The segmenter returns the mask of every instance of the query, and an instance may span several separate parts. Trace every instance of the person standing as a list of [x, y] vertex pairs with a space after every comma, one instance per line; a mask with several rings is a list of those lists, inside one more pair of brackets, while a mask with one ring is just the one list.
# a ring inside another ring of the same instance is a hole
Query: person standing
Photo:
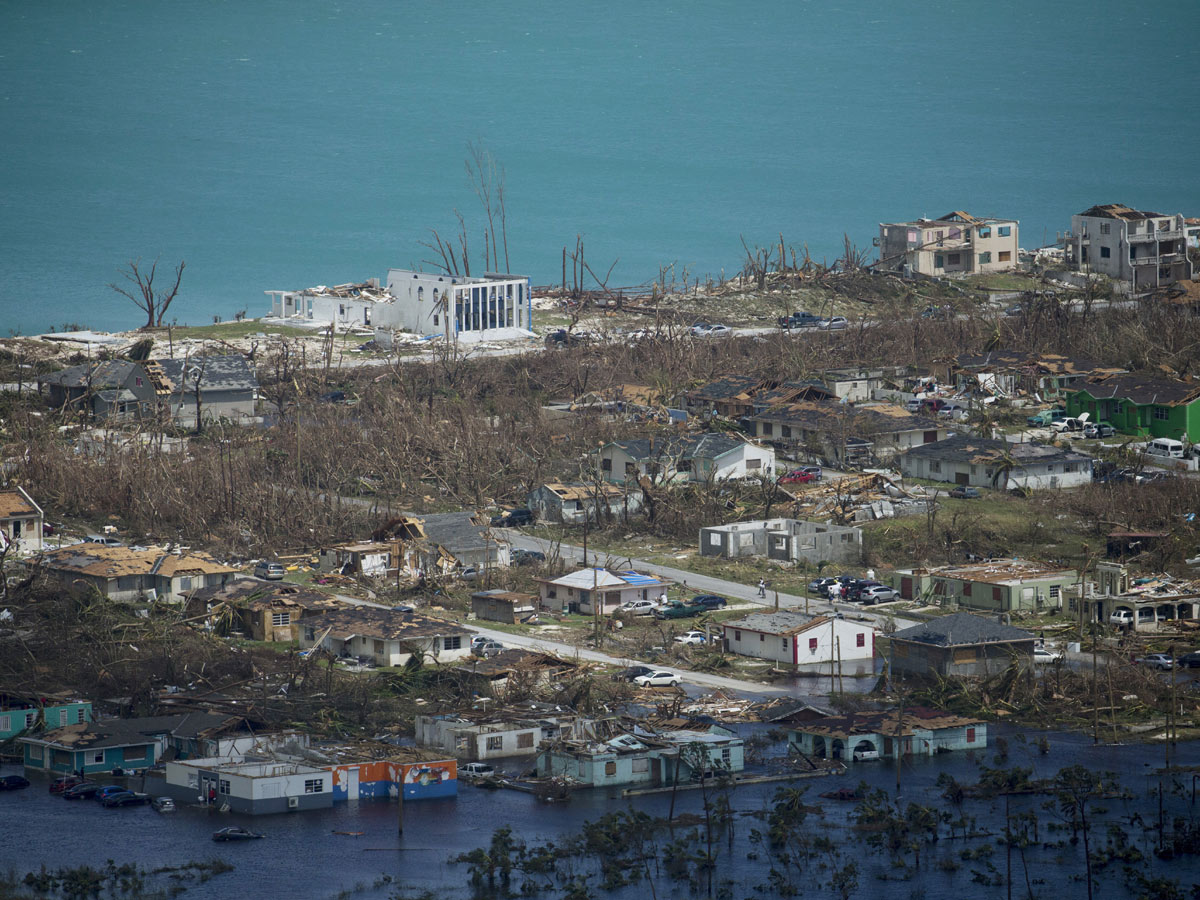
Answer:
[[831, 601], [835, 603], [840, 599], [842, 588], [841, 582], [835, 581], [829, 588], [828, 594]]
[[766, 597], [766, 584], [765, 580], [760, 578], [760, 580], [758, 583], [758, 595], [761, 599]]

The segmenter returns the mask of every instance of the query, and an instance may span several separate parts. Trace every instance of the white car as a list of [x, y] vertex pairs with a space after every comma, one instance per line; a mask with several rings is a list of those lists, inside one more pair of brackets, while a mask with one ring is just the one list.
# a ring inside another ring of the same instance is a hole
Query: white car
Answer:
[[639, 676], [634, 679], [634, 683], [641, 687], [660, 686], [677, 686], [681, 683], [678, 675], [669, 671], [663, 670], [656, 670], [651, 673]]
[[635, 616], [650, 616], [659, 605], [654, 601], [648, 600], [634, 600], [622, 604], [618, 607], [618, 611], [624, 613], [631, 613]]
[[712, 327], [710, 324], [701, 322], [693, 325], [690, 329], [690, 333], [694, 336], [705, 336]]
[[721, 324], [713, 324], [706, 329], [701, 335], [705, 337], [724, 337], [732, 334], [732, 329], [728, 326]]
[[1052, 664], [1060, 661], [1065, 657], [1061, 651], [1055, 651], [1042, 647], [1035, 647], [1033, 654], [1033, 662], [1036, 664]]
[[700, 631], [689, 631], [674, 638], [674, 642], [690, 645], [702, 645], [707, 643], [707, 637], [705, 633]]
[[821, 321], [817, 327], [823, 330], [842, 330], [848, 328], [848, 320], [842, 316], [835, 316]]

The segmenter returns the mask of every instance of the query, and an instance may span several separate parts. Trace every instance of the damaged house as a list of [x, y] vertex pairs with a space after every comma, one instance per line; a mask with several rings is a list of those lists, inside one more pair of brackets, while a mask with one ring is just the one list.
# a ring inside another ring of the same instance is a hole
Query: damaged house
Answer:
[[1185, 217], [1181, 214], [1168, 215], [1136, 209], [1120, 204], [1104, 204], [1092, 207], [1072, 217], [1070, 231], [1064, 236], [1065, 262], [1069, 267], [1083, 272], [1098, 273], [1128, 284], [1137, 292], [1192, 279], [1193, 267], [1187, 253]]
[[846, 763], [880, 759], [892, 760], [909, 756], [931, 756], [945, 751], [983, 749], [987, 747], [987, 724], [981, 720], [921, 707], [908, 707], [900, 710], [856, 712], [845, 715], [817, 718], [788, 730], [788, 749], [811, 758], [836, 760]]
[[417, 715], [414, 720], [416, 745], [420, 747], [433, 748], [455, 756], [461, 761], [468, 762], [535, 754], [542, 742], [579, 736], [578, 730], [585, 722], [573, 714], [564, 714], [553, 707], [531, 703], [514, 707], [463, 715]]
[[756, 412], [749, 418], [749, 426], [755, 436], [776, 446], [795, 459], [813, 453], [840, 465], [863, 465], [890, 458], [906, 449], [943, 440], [951, 433], [946, 423], [913, 414], [892, 405], [863, 406], [833, 401], [806, 401], [777, 406]]
[[839, 663], [854, 663], [850, 670], [870, 673], [873, 669], [876, 630], [870, 625], [835, 616], [820, 616], [788, 611], [753, 614], [744, 618], [724, 623], [724, 647], [727, 652], [770, 661], [789, 667], [814, 664], [828, 666]]
[[465, 658], [470, 654], [470, 632], [454, 623], [410, 612], [364, 607], [329, 611], [317, 622], [301, 624], [300, 647], [305, 648], [319, 646], [336, 657], [355, 657], [373, 660], [378, 666], [393, 667], [406, 665], [413, 656], [426, 663], [446, 663]]
[[976, 392], [984, 396], [1010, 397], [1025, 394], [1047, 401], [1056, 400], [1077, 385], [1087, 380], [1125, 372], [1120, 367], [1104, 366], [1089, 358], [1078, 356], [1070, 357], [1059, 354], [1000, 349], [980, 354], [963, 354], [934, 368], [939, 382], [955, 386], [955, 390]]
[[251, 640], [263, 642], [287, 642], [300, 640], [301, 621], [311, 620], [331, 610], [346, 608], [345, 603], [326, 593], [284, 582], [271, 582], [241, 577], [221, 586], [200, 589], [192, 594], [188, 603], [188, 616], [208, 616], [210, 624], [219, 629], [224, 624], [226, 630], [240, 632]]
[[1151, 375], [1117, 374], [1084, 382], [1068, 393], [1066, 400], [1067, 416], [1077, 416], [1086, 412], [1092, 420], [1111, 424], [1119, 433], [1147, 438], [1168, 438], [1192, 443], [1200, 442], [1200, 382]]
[[601, 478], [614, 484], [637, 483], [644, 477], [656, 484], [676, 482], [707, 482], [762, 474], [769, 478], [774, 476], [775, 454], [773, 449], [750, 442], [737, 435], [717, 434], [680, 435], [665, 433], [657, 437], [609, 442], [597, 450], [594, 459]]
[[1062, 566], [1020, 559], [994, 559], [981, 562], [947, 566], [931, 569], [919, 568], [897, 571], [901, 599], [921, 599], [941, 605], [954, 605], [1003, 613], [1018, 611], [1037, 611], [1062, 608], [1064, 593], [1080, 580], [1076, 570]]
[[1017, 220], [975, 216], [960, 210], [932, 220], [923, 218], [901, 223], [879, 223], [879, 236], [875, 242], [881, 256], [875, 265], [878, 271], [898, 272], [906, 276], [936, 276], [982, 274], [1011, 270], [1017, 268], [1019, 253], [1019, 224]]
[[349, 544], [321, 552], [321, 568], [348, 574], [362, 573], [396, 575], [397, 567], [406, 576], [415, 578], [423, 574], [448, 574], [456, 568], [475, 567], [481, 571], [488, 568], [507, 568], [511, 563], [511, 547], [508, 541], [492, 531], [488, 517], [469, 511], [435, 514], [402, 514], [388, 521], [375, 531], [369, 543]]
[[787, 518], [777, 518], [701, 528], [699, 549], [701, 556], [717, 557], [730, 559], [755, 556], [783, 562], [802, 562], [813, 565], [822, 562], [849, 564], [860, 562], [862, 555], [862, 533], [860, 527], [832, 525]]
[[529, 493], [527, 499], [527, 507], [535, 512], [538, 521], [577, 525], [587, 522], [594, 523], [625, 518], [640, 511], [642, 506], [642, 492], [636, 489], [605, 482], [593, 483], [563, 483], [553, 482], [544, 484]]
[[42, 510], [22, 487], [18, 486], [0, 491], [0, 549], [20, 555], [32, 555], [41, 552], [43, 548], [44, 515]]
[[1066, 447], [1030, 442], [1012, 442], [965, 435], [954, 435], [943, 440], [910, 449], [900, 456], [899, 465], [903, 474], [908, 477], [1007, 490], [1015, 488], [1034, 489], [1068, 488], [1091, 483], [1094, 458]]
[[1028, 631], [998, 622], [994, 619], [966, 613], [955, 613], [898, 631], [891, 638], [890, 666], [894, 674], [985, 677], [997, 674], [1014, 664], [1027, 668], [1033, 665], [1034, 635]]
[[113, 601], [144, 601], [157, 599], [172, 602], [184, 601], [191, 592], [202, 588], [222, 586], [237, 574], [237, 570], [218, 562], [206, 553], [185, 551], [168, 552], [161, 549], [139, 549], [86, 542], [48, 551], [26, 565], [36, 566], [67, 586], [86, 585]]

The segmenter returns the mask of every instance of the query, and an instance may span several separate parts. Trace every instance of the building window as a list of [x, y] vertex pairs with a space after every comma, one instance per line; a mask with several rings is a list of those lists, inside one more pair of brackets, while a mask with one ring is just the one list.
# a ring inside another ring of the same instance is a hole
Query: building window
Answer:
[[434, 327], [438, 327], [439, 325], [439, 316], [440, 315], [436, 314], [433, 317], [433, 323]]
[[517, 737], [517, 745], [518, 749], [526, 749], [534, 747], [534, 732], [526, 732], [524, 733], [520, 733]]
[[219, 779], [218, 788], [218, 792], [221, 794], [227, 795], [231, 793], [230, 781], [227, 779]]
[[59, 725], [64, 726], [68, 724], [69, 717], [69, 713], [67, 709], [60, 709], [58, 712]]
[[103, 764], [105, 760], [105, 754], [103, 750], [93, 752], [90, 756], [89, 762], [93, 764]]
[[605, 472], [612, 472], [612, 460], [609, 458], [601, 458], [601, 470]]
[[725, 747], [721, 749], [722, 763], [728, 768], [732, 762], [732, 753], [730, 748]]
[[184, 576], [179, 579], [179, 591], [185, 591], [190, 590], [192, 586], [192, 580], [190, 576]]
[[760, 642], [765, 642], [765, 634], [761, 633], [760, 634]]
[[994, 586], [992, 592], [992, 598], [994, 602], [998, 604], [1002, 602], [1003, 593], [1001, 587], [997, 586]]
[[423, 302], [424, 298], [424, 294], [423, 287], [419, 286], [418, 288], [417, 295], [418, 302]]
[[290, 626], [291, 622], [291, 616], [290, 612], [279, 612], [272, 614], [272, 627]]
[[1100, 247], [1100, 254], [1101, 258], [1111, 258], [1111, 251], [1109, 247]]
[[385, 646], [383, 641], [374, 639], [372, 651], [375, 655], [382, 655], [385, 651]]
[[865, 647], [865, 633], [858, 633], [856, 636], [856, 647], [862, 648]]
[[140, 387], [144, 386], [143, 385], [143, 379], [140, 377], [136, 377], [135, 380], [135, 386]]
[[816, 654], [818, 645], [818, 638], [809, 638], [809, 647], [810, 653]]
[[998, 262], [1011, 262], [1011, 251], [1000, 251], [998, 254]]
[[985, 226], [978, 229], [978, 233], [980, 238], [991, 238], [991, 229], [989, 226]]
[[605, 764], [605, 776], [615, 776], [617, 772], [617, 766], [615, 761], [607, 761]]
[[788, 640], [786, 637], [781, 639], [782, 641], [782, 649], [786, 650], [787, 648], [788, 650]]
[[462, 640], [461, 636], [454, 636], [452, 637], [445, 637], [443, 642], [445, 650], [456, 650], [461, 649], [461, 644]]
[[305, 782], [304, 793], [309, 794], [322, 793], [324, 790], [324, 778], [318, 778], [316, 779], [306, 779]]
[[741, 641], [742, 637], [742, 632], [739, 630], [735, 630], [734, 637], [735, 641]]
[[959, 253], [948, 254], [948, 259], [949, 265], [953, 266], [957, 266], [961, 264], [961, 254]]
[[963, 582], [961, 590], [962, 596], [967, 597], [972, 596], [972, 589], [973, 585], [969, 582]]
[[1049, 598], [1052, 600], [1058, 600], [1060, 597], [1060, 585], [1051, 585], [1049, 588]]
[[781, 432], [780, 430], [781, 437], [787, 438], [791, 438], [792, 434], [791, 427], [787, 425], [781, 425]]
[[1110, 234], [1111, 230], [1111, 225], [1108, 223], [1100, 223], [1100, 234]]
[[940, 473], [941, 471], [941, 465], [939, 460], [929, 460], [929, 472]]
[[[87, 709], [84, 707], [79, 707], [76, 711], [76, 723], [82, 723], [86, 722], [87, 716]], [[31, 720], [31, 716], [26, 718]]]
[[10, 715], [0, 716], [0, 732], [8, 732], [12, 727]]
[[494, 736], [488, 736], [486, 743], [486, 749], [489, 751], [501, 751], [503, 748], [503, 735], [496, 735]]
[[649, 762], [648, 757], [636, 757], [631, 760], [632, 766], [632, 772], [636, 774], [643, 773], [647, 773], [649, 770]]
[[34, 712], [30, 712], [25, 714], [25, 726], [28, 727], [32, 726], [35, 716]]
[[976, 730], [974, 727], [968, 727], [966, 730], [966, 743], [974, 743]]
[[757, 469], [761, 468], [762, 460], [756, 458], [746, 459], [746, 466], [747, 470]]
[[1001, 237], [1007, 237], [1011, 236], [1011, 226], [998, 226], [998, 235]]
[[992, 262], [991, 257], [991, 252], [989, 251], [979, 253], [979, 265], [989, 264]]
[[1161, 406], [1155, 406], [1153, 409], [1153, 419], [1161, 421], [1165, 421], [1169, 420], [1170, 414], [1169, 408]]
[[766, 436], [771, 436], [773, 433], [773, 428], [772, 423], [766, 422], [761, 422], [760, 425], [761, 431], [761, 435]]

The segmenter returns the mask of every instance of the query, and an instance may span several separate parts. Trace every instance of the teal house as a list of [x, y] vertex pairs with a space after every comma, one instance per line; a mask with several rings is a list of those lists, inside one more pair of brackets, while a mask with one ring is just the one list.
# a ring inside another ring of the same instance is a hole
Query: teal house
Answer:
[[92, 720], [92, 702], [59, 695], [10, 695], [0, 694], [0, 742], [8, 741], [19, 735], [43, 729], [55, 728], [70, 724], [86, 723]]
[[544, 748], [538, 757], [537, 772], [540, 777], [558, 777], [580, 787], [625, 787], [638, 785], [653, 786], [698, 780], [703, 776], [736, 774], [744, 769], [743, 741], [726, 729], [714, 725], [705, 731], [691, 730], [667, 731], [650, 734], [621, 734], [604, 741], [560, 741]]
[[177, 715], [128, 719], [113, 719], [66, 725], [38, 735], [21, 737], [17, 740], [24, 746], [24, 768], [54, 775], [77, 773], [107, 773], [115, 769], [140, 770], [152, 767], [165, 758], [175, 758], [181, 745], [186, 747], [201, 732], [219, 728], [228, 721], [228, 717], [203, 712]]
[[1109, 422], [1119, 433], [1143, 437], [1175, 439], [1190, 443], [1200, 443], [1200, 382], [1129, 374], [1120, 374], [1084, 382], [1066, 395], [1066, 416], [1077, 417], [1086, 411], [1092, 421]]

